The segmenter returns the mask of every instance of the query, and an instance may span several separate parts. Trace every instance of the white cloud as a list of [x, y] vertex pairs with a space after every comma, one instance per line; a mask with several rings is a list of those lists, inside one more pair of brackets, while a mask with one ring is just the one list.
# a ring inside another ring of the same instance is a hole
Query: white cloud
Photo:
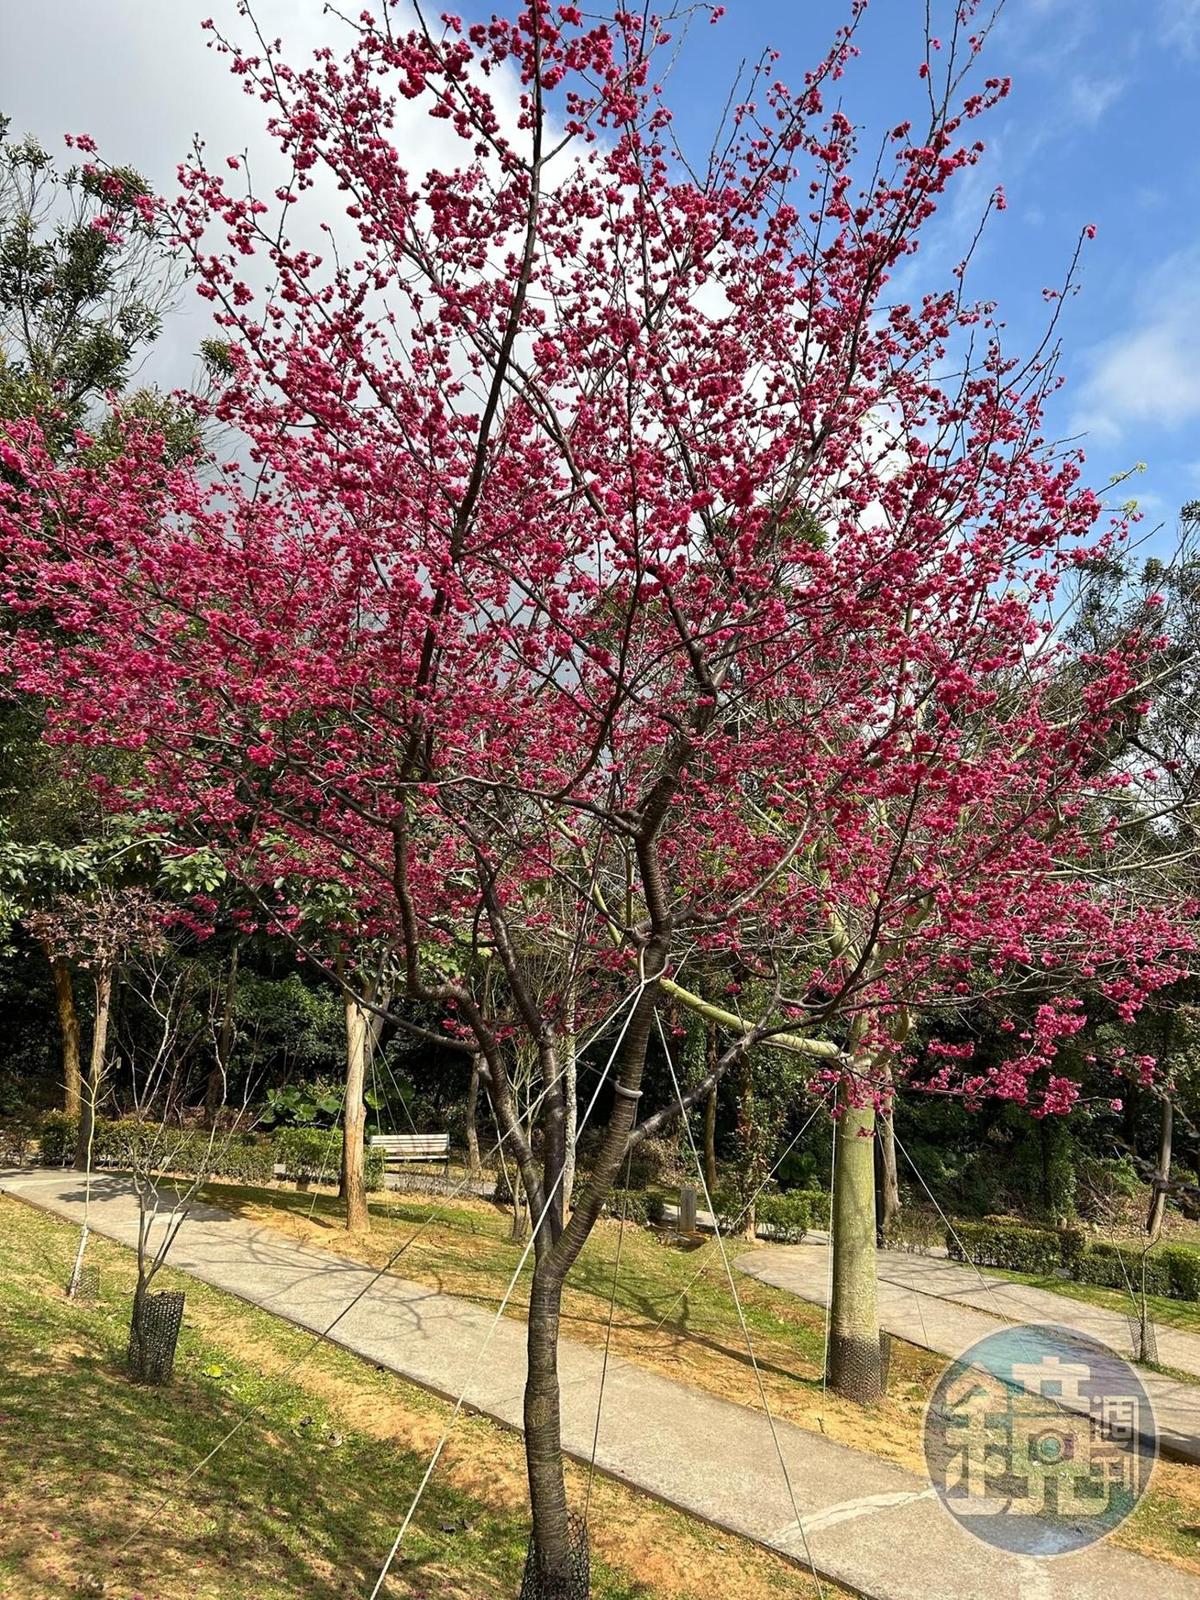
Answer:
[[1150, 277], [1138, 299], [1142, 312], [1129, 328], [1096, 348], [1090, 372], [1082, 388], [1073, 428], [1107, 438], [1118, 439], [1129, 424], [1143, 422], [1172, 428], [1200, 417], [1200, 251], [1190, 251], [1172, 257]]
[[1058, 76], [1069, 59], [1076, 54], [1095, 30], [1097, 25], [1095, 0], [1026, 0], [1026, 4], [1002, 12], [997, 32], [1018, 50], [1025, 53], [1028, 67], [1040, 73]]
[[1079, 74], [1072, 78], [1068, 88], [1068, 103], [1072, 121], [1090, 128], [1096, 126], [1109, 108], [1123, 92], [1125, 84], [1123, 79], [1112, 77], [1106, 78], [1088, 74]]
[[[218, 27], [240, 44], [254, 45], [249, 23], [237, 15], [233, 0], [173, 0], [166, 4], [119, 0], [81, 7], [76, 0], [41, 0], [4, 16], [4, 50], [0, 57], [0, 110], [12, 118], [12, 137], [33, 132], [56, 157], [68, 159], [61, 136], [86, 132], [94, 137], [104, 158], [138, 167], [161, 194], [174, 194], [177, 163], [189, 159], [194, 134], [202, 136], [210, 165], [222, 172], [226, 155], [247, 153], [256, 191], [269, 197], [276, 185], [287, 181], [290, 169], [264, 127], [270, 112], [229, 70], [229, 58], [207, 47], [212, 36], [201, 29], [204, 18], [215, 14]], [[346, 48], [348, 28], [321, 0], [254, 0], [254, 14], [267, 40], [282, 37], [289, 62], [306, 66], [317, 47]], [[138, 376], [143, 381], [186, 386], [196, 377], [198, 343], [212, 329], [211, 308], [186, 288]], [[429, 118], [425, 104], [401, 99], [392, 136], [413, 174], [463, 162], [463, 148], [448, 122]], [[357, 238], [357, 228], [345, 219], [346, 198], [327, 174], [317, 171], [314, 186], [288, 216], [291, 244], [329, 256], [328, 224], [342, 245]], [[505, 130], [515, 128], [519, 88], [513, 71], [494, 74], [489, 85]], [[264, 255], [242, 267], [255, 289], [261, 289], [272, 275]], [[404, 9], [393, 13], [393, 26], [408, 24]], [[225, 172], [232, 190], [241, 181]]]
[[1192, 55], [1200, 54], [1200, 0], [1160, 0], [1159, 10], [1161, 34], [1164, 43]]

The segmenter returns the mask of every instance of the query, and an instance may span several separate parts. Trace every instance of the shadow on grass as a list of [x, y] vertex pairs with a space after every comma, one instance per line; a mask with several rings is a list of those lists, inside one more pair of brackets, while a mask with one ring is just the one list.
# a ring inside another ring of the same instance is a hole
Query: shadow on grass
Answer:
[[[179, 1380], [163, 1390], [133, 1386], [111, 1359], [78, 1357], [23, 1379], [8, 1359], [0, 1387], [4, 1432], [22, 1441], [6, 1467], [4, 1488], [9, 1570], [25, 1571], [31, 1596], [55, 1566], [149, 1588], [152, 1592], [189, 1593], [189, 1572], [231, 1570], [239, 1593], [302, 1595], [308, 1600], [336, 1600], [370, 1591], [391, 1535], [386, 1518], [417, 1485], [425, 1463], [371, 1440], [357, 1440], [319, 1455], [310, 1447], [251, 1423], [228, 1441], [212, 1461], [188, 1478], [238, 1418], [231, 1412], [214, 1413], [210, 1394]], [[403, 1572], [431, 1583], [430, 1593], [486, 1595], [509, 1593], [508, 1575], [475, 1570], [462, 1591], [447, 1564], [454, 1560], [453, 1540], [416, 1529], [404, 1552]], [[463, 1502], [443, 1489], [431, 1489], [423, 1505], [426, 1524], [460, 1527]], [[494, 1550], [512, 1544], [514, 1530], [495, 1528]], [[23, 1502], [29, 1513], [12, 1516]]]
[[[17, 1205], [0, 1239], [0, 1590], [44, 1600], [97, 1592], [180, 1600], [199, 1594], [231, 1600], [335, 1600], [368, 1594], [429, 1460], [426, 1451], [344, 1429], [319, 1396], [225, 1352], [218, 1331], [203, 1336], [185, 1321], [175, 1379], [161, 1389], [133, 1384], [123, 1362], [133, 1271], [129, 1254], [99, 1240], [104, 1293], [96, 1307], [67, 1301], [60, 1286], [76, 1247], [75, 1229]], [[520, 1510], [494, 1510], [436, 1476], [429, 1484], [395, 1565], [392, 1592], [421, 1600], [495, 1600], [516, 1593], [524, 1556], [528, 1520]], [[595, 1600], [650, 1600], [650, 1590], [600, 1567], [594, 1577]]]
[[[667, 1337], [693, 1344], [752, 1374], [756, 1362], [759, 1371], [809, 1389], [819, 1385], [823, 1333], [748, 1306], [747, 1315], [757, 1341], [754, 1361], [746, 1348], [725, 1282], [696, 1294], [690, 1284], [699, 1264], [691, 1257], [667, 1256], [654, 1244], [654, 1263], [667, 1278], [645, 1289], [634, 1279], [640, 1265], [637, 1253], [627, 1253], [615, 1300], [619, 1309], [636, 1319], [639, 1327], [625, 1331], [660, 1331]], [[404, 1246], [394, 1265], [395, 1274], [404, 1277], [407, 1251], [433, 1207], [439, 1212], [437, 1227], [466, 1236], [484, 1247], [484, 1255], [467, 1250], [454, 1258], [452, 1274], [428, 1255], [408, 1269], [436, 1291], [494, 1311], [523, 1248], [508, 1237], [508, 1215], [497, 1210], [494, 1217], [430, 1198], [374, 1200], [371, 1213], [378, 1226], [365, 1259], [378, 1268]], [[207, 1191], [209, 1198], [243, 1220], [259, 1222], [266, 1207], [321, 1231], [318, 1247], [348, 1250], [337, 1195], [215, 1185]], [[591, 1345], [603, 1342], [612, 1287], [613, 1264], [604, 1251], [587, 1249], [568, 1278], [569, 1297], [561, 1320], [566, 1337], [574, 1330]], [[762, 1338], [795, 1346], [796, 1359], [811, 1368], [805, 1373], [762, 1353]], [[594, 1317], [584, 1313], [579, 1304], [586, 1297], [597, 1302]], [[718, 1301], [730, 1325], [727, 1333], [719, 1329]], [[519, 1312], [523, 1301], [519, 1290], [510, 1305]], [[713, 1258], [712, 1271], [720, 1272], [719, 1258]], [[526, 1262], [523, 1276], [529, 1276], [533, 1263]], [[746, 1295], [757, 1292], [748, 1279]]]

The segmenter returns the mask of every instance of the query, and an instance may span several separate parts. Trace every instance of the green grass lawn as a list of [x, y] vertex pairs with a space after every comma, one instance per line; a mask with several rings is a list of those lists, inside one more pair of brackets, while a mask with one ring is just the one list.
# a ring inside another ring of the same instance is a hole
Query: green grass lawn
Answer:
[[[614, 1352], [655, 1371], [758, 1410], [761, 1394], [720, 1255], [712, 1239], [692, 1251], [676, 1248], [645, 1229], [601, 1220], [568, 1278], [561, 1320], [562, 1337], [602, 1347], [607, 1336], [619, 1239], [621, 1251], [610, 1344]], [[279, 1228], [297, 1238], [382, 1267], [405, 1245], [393, 1271], [493, 1310], [500, 1303], [525, 1246], [512, 1240], [510, 1215], [485, 1202], [390, 1193], [371, 1197], [372, 1232], [354, 1239], [345, 1233], [336, 1194], [242, 1187], [222, 1182], [208, 1186], [204, 1198], [246, 1219]], [[774, 1413], [841, 1442], [874, 1451], [918, 1471], [922, 1467], [921, 1424], [926, 1400], [945, 1359], [897, 1340], [893, 1342], [890, 1393], [879, 1406], [866, 1410], [822, 1391], [825, 1311], [795, 1296], [735, 1271], [738, 1294], [750, 1330], [758, 1369]], [[506, 1311], [510, 1317], [524, 1321], [532, 1267], [528, 1258]], [[739, 1241], [728, 1242], [731, 1258], [752, 1247]]]
[[[161, 1286], [186, 1288], [187, 1309], [174, 1382], [160, 1390], [133, 1385], [122, 1370], [133, 1267], [131, 1253], [93, 1237], [88, 1258], [101, 1269], [101, 1297], [95, 1306], [68, 1301], [63, 1292], [78, 1237], [76, 1228], [13, 1201], [0, 1198], [0, 1597], [38, 1600], [101, 1593], [117, 1600], [336, 1600], [368, 1594], [450, 1410], [442, 1402], [336, 1348], [311, 1349], [312, 1337], [180, 1274], [165, 1273]], [[463, 1418], [403, 1545], [387, 1594], [423, 1600], [483, 1600], [517, 1593], [527, 1532], [520, 1440], [481, 1418]], [[720, 1594], [812, 1600], [812, 1582], [785, 1563], [602, 1481], [592, 1497], [595, 1600], [694, 1600]], [[232, 1427], [255, 1405], [257, 1413], [202, 1466]], [[283, 1374], [301, 1354], [305, 1364], [285, 1380]], [[572, 1471], [572, 1496], [581, 1494], [581, 1474]]]
[[[238, 1188], [214, 1183], [206, 1195], [214, 1203], [342, 1254], [381, 1266], [404, 1244], [395, 1272], [493, 1307], [499, 1302], [523, 1247], [511, 1240], [509, 1216], [484, 1203], [398, 1195], [372, 1197], [373, 1231], [364, 1239], [350, 1240], [341, 1225], [341, 1209], [334, 1193]], [[613, 1348], [627, 1358], [755, 1408], [762, 1404], [719, 1254], [712, 1243], [687, 1253], [671, 1248], [643, 1229], [625, 1228], [617, 1285]], [[877, 1408], [863, 1409], [820, 1392], [824, 1311], [739, 1273], [738, 1286], [773, 1413], [923, 1473], [921, 1431], [926, 1400], [944, 1365], [944, 1358], [893, 1340], [891, 1392]], [[1200, 1573], [1200, 1468], [1160, 1461], [1151, 1491], [1112, 1542]], [[571, 1275], [563, 1307], [562, 1332], [568, 1338], [602, 1343], [608, 1318], [618, 1233], [615, 1222], [600, 1222]], [[523, 1318], [529, 1263], [508, 1312]], [[1026, 1280], [1061, 1289], [1058, 1280]]]

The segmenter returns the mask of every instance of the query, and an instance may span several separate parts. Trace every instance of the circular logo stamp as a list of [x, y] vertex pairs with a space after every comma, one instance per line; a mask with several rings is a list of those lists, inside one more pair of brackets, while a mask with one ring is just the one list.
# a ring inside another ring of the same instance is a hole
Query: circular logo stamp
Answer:
[[931, 1482], [944, 1506], [964, 1528], [992, 1546], [1014, 1553], [1047, 1556], [1076, 1552], [1106, 1536], [1133, 1511], [1149, 1483], [1156, 1451], [1153, 1408], [1134, 1367], [1105, 1345], [1073, 1329], [1050, 1325], [1020, 1325], [1003, 1327], [973, 1345], [945, 1368], [927, 1407], [923, 1446]]

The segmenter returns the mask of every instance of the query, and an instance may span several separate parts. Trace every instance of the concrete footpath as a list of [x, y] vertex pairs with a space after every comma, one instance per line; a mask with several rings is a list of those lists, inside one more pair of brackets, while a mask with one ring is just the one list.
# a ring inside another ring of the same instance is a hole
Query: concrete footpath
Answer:
[[[1006, 1323], [1047, 1323], [1080, 1330], [1127, 1357], [1133, 1349], [1129, 1321], [1117, 1313], [1061, 1295], [1001, 1279], [947, 1259], [880, 1250], [877, 1256], [878, 1304], [881, 1328], [907, 1342], [953, 1357]], [[738, 1257], [734, 1264], [740, 1271], [820, 1306], [828, 1304], [829, 1264], [827, 1243], [774, 1247]], [[1200, 1465], [1200, 1388], [1143, 1368], [1137, 1369], [1151, 1403], [1160, 1446], [1170, 1455]], [[1157, 1334], [1160, 1364], [1200, 1375], [1200, 1337], [1184, 1332], [1159, 1328]]]
[[[692, 1515], [808, 1565], [805, 1539], [818, 1575], [875, 1600], [1108, 1600], [1113, 1595], [1154, 1593], [1155, 1600], [1200, 1600], [1200, 1579], [1104, 1544], [1053, 1561], [1009, 1555], [978, 1542], [950, 1519], [923, 1478], [782, 1422], [775, 1430], [791, 1484], [794, 1510], [766, 1417], [613, 1358], [609, 1362], [596, 1460], [600, 1470]], [[456, 1399], [464, 1389], [469, 1407], [519, 1429], [525, 1360], [522, 1326], [480, 1308], [388, 1274], [373, 1284], [370, 1269], [208, 1207], [198, 1208], [182, 1228], [169, 1264], [300, 1326], [323, 1330], [348, 1307], [333, 1336], [337, 1343], [443, 1396]], [[563, 1340], [560, 1351], [564, 1447], [580, 1461], [590, 1457], [601, 1373], [602, 1352]], [[0, 1173], [0, 1190], [79, 1223], [83, 1214], [83, 1185], [77, 1173], [44, 1170]], [[93, 1180], [91, 1224], [95, 1231], [129, 1245], [136, 1238], [136, 1204], [125, 1180], [107, 1175]]]

